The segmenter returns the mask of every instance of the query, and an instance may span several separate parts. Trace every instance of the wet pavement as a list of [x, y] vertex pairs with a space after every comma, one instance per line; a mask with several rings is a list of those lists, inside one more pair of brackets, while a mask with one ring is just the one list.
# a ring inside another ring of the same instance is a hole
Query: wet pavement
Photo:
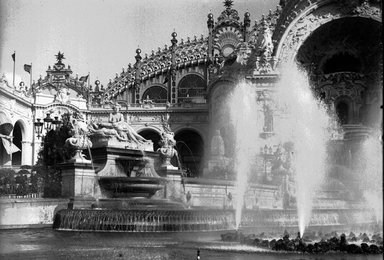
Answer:
[[225, 260], [266, 260], [277, 259], [300, 260], [321, 260], [325, 259], [340, 260], [371, 260], [382, 259], [382, 255], [354, 255], [340, 254], [312, 255], [272, 252], [258, 248], [220, 241], [220, 232], [163, 233], [96, 233], [55, 231], [51, 229], [14, 229], [14, 230], [0, 230], [0, 259], [96, 259], [131, 259], [144, 260], [148, 259], [162, 260], [168, 259], [181, 260], [185, 259], [192, 260], [197, 259], [197, 250], [200, 250], [200, 259]]

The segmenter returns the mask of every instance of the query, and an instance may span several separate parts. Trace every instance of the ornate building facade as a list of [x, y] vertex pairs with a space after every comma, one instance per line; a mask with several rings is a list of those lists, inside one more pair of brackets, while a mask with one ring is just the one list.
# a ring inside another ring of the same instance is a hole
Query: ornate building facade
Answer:
[[[45, 128], [41, 131], [34, 126], [34, 122], [43, 122], [44, 118], [56, 125], [63, 114], [76, 112], [86, 115], [88, 121], [107, 121], [113, 104], [119, 104], [125, 119], [144, 138], [152, 140], [156, 151], [165, 126], [174, 131], [181, 163], [191, 177], [200, 177], [211, 174], [218, 154], [218, 164], [228, 163], [224, 158], [230, 158], [233, 150], [232, 129], [228, 125], [226, 98], [241, 78], [253, 83], [258, 90], [260, 102], [265, 102], [279, 79], [282, 66], [294, 61], [301, 65], [308, 73], [314, 91], [338, 117], [345, 131], [344, 140], [356, 138], [369, 128], [380, 128], [382, 124], [382, 41], [382, 12], [380, 0], [282, 0], [275, 10], [252, 23], [248, 11], [241, 18], [230, 0], [225, 0], [222, 13], [216, 18], [210, 13], [207, 18], [207, 35], [178, 40], [176, 32], [172, 32], [170, 46], [161, 47], [149, 54], [142, 54], [140, 49], [136, 49], [135, 64], [130, 64], [106, 84], [97, 80], [90, 85], [87, 77], [74, 76], [71, 67], [63, 63], [64, 56], [60, 53], [56, 56], [57, 60], [53, 66], [48, 66], [45, 77], [34, 80], [30, 87], [22, 83], [18, 86], [12, 86], [4, 77], [0, 78], [0, 124], [13, 124], [13, 133], [1, 133], [12, 137], [12, 141], [21, 151], [11, 153], [6, 137], [2, 136], [0, 165], [31, 165], [36, 162]], [[267, 105], [255, 118], [264, 122], [260, 134], [266, 138], [273, 132], [273, 109]]]

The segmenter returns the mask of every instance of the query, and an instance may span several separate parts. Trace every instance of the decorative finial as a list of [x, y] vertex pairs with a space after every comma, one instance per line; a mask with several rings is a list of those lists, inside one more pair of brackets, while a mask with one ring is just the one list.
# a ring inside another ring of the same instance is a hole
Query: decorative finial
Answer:
[[231, 8], [233, 4], [233, 0], [226, 0], [222, 3], [224, 3], [224, 5], [227, 9], [231, 9]]
[[211, 13], [208, 14], [208, 19], [207, 24], [208, 28], [213, 28], [214, 26], [213, 14]]
[[175, 31], [171, 34], [172, 38], [171, 40], [173, 51], [178, 41], [176, 38], [177, 37], [177, 33]]
[[61, 64], [63, 59], [65, 59], [64, 54], [65, 53], [61, 53], [60, 50], [56, 56], [55, 54], [57, 61], [57, 62]]
[[139, 62], [142, 58], [140, 54], [141, 53], [141, 49], [139, 48], [137, 48], [136, 50], [136, 54], [138, 55], [135, 56], [136, 62]]
[[250, 13], [248, 12], [247, 11], [244, 15], [244, 27], [246, 28], [250, 26]]

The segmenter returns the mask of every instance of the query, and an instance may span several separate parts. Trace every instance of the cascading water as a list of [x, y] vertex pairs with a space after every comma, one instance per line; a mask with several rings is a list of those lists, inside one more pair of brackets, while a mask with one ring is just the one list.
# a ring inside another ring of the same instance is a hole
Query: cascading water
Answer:
[[359, 165], [357, 174], [360, 174], [362, 178], [362, 183], [361, 181], [363, 196], [369, 206], [374, 210], [376, 220], [379, 224], [383, 222], [383, 185], [382, 187], [383, 179], [383, 149], [381, 137], [382, 135], [381, 131], [376, 131], [367, 138], [363, 143], [361, 148], [361, 152], [359, 160]]
[[230, 98], [229, 102], [231, 123], [233, 124], [235, 131], [235, 142], [234, 167], [236, 170], [237, 177], [235, 190], [237, 198], [236, 203], [236, 215], [235, 217], [236, 229], [238, 229], [241, 221], [241, 216], [244, 205], [244, 198], [247, 187], [249, 174], [251, 173], [252, 167], [251, 163], [255, 160], [257, 148], [258, 136], [261, 128], [260, 126], [260, 120], [257, 118], [256, 91], [255, 87], [244, 82], [240, 82], [236, 86]]
[[300, 234], [303, 235], [305, 228], [309, 225], [313, 204], [313, 199], [316, 192], [324, 179], [327, 155], [326, 150], [326, 145], [331, 136], [330, 127], [333, 120], [327, 113], [326, 108], [316, 100], [312, 93], [309, 85], [309, 81], [305, 73], [300, 71], [296, 65], [292, 65], [282, 70], [282, 76], [277, 86], [274, 95], [274, 100], [278, 108], [282, 110], [283, 114], [280, 118], [275, 119], [274, 130], [281, 142], [294, 142], [293, 167], [296, 192], [296, 199]]

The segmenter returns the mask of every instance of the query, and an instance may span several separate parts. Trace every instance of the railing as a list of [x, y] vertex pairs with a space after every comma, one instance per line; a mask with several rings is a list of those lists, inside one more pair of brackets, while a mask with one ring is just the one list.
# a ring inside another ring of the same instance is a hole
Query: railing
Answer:
[[10, 194], [2, 195], [1, 194], [0, 199], [6, 198], [4, 199], [22, 199], [20, 198], [24, 199], [35, 198], [40, 198], [42, 197], [42, 193], [29, 193], [31, 194], [22, 195]]
[[0, 198], [38, 198], [42, 196], [43, 188], [43, 179], [39, 178], [36, 172], [32, 172], [31, 170], [19, 165], [16, 167], [14, 164], [13, 166], [9, 165], [4, 165], [0, 167]]

